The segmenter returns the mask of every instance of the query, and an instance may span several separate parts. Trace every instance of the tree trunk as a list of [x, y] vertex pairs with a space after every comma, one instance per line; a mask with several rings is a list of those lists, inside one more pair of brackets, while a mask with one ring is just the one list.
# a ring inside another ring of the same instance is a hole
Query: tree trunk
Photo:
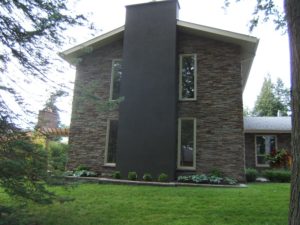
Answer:
[[285, 0], [285, 8], [286, 16], [288, 24], [288, 30], [290, 47], [291, 65], [291, 74], [292, 96], [292, 155], [293, 159], [292, 166], [291, 191], [290, 196], [290, 206], [289, 221], [289, 225], [300, 225], [300, 101], [300, 59], [300, 0]]

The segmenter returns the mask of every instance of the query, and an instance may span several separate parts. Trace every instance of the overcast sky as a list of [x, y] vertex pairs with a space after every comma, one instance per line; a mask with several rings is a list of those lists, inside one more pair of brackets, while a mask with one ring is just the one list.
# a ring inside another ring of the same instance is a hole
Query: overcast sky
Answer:
[[[245, 0], [238, 4], [233, 0], [231, 6], [225, 10], [222, 8], [223, 4], [223, 0], [179, 0], [180, 5], [179, 18], [181, 20], [222, 29], [254, 36], [260, 39], [259, 45], [243, 96], [244, 106], [252, 108], [261, 88], [265, 75], [270, 74], [273, 81], [280, 77], [284, 82], [287, 87], [290, 87], [289, 54], [288, 40], [287, 35], [282, 35], [281, 31], [275, 31], [274, 26], [271, 22], [259, 25], [250, 35], [248, 27], [249, 22], [252, 17], [253, 8], [256, 0]], [[131, 4], [150, 2], [145, 0], [103, 0], [99, 1], [91, 0], [79, 0], [74, 3], [74, 7], [80, 12], [85, 14], [89, 13], [90, 21], [95, 23], [98, 28], [102, 30], [99, 34], [109, 31], [125, 24], [125, 6]], [[66, 113], [63, 114], [61, 119], [64, 124], [68, 124], [70, 115], [71, 105], [71, 99], [67, 104], [63, 104]], [[72, 31], [76, 37], [78, 44], [85, 41], [93, 37], [82, 34], [79, 30]], [[66, 73], [67, 76], [74, 77], [75, 70], [70, 68]], [[274, 0], [281, 8], [283, 0]], [[73, 46], [66, 46], [66, 49]]]

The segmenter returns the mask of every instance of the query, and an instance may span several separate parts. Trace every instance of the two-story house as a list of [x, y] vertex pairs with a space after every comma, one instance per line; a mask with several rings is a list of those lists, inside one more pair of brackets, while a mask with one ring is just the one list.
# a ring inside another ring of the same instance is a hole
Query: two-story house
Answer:
[[[69, 169], [82, 164], [101, 174], [108, 174], [119, 170], [124, 177], [130, 171], [135, 171], [141, 176], [146, 172], [155, 177], [164, 172], [173, 180], [180, 173], [206, 173], [213, 170], [220, 170], [226, 175], [244, 181], [245, 159], [242, 92], [245, 86], [258, 43], [258, 38], [178, 20], [178, 1], [168, 0], [127, 6], [125, 25], [65, 51], [60, 54], [66, 60], [76, 66], [76, 75], [69, 143], [71, 147], [69, 154]], [[123, 100], [115, 110], [105, 110], [106, 102], [115, 103], [121, 96]]]

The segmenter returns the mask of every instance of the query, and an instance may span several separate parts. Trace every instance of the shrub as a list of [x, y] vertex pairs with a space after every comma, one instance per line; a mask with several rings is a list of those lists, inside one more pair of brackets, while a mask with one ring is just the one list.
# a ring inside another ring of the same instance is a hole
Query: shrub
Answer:
[[113, 178], [116, 179], [121, 179], [121, 175], [120, 171], [115, 171], [112, 175]]
[[132, 171], [130, 172], [128, 172], [128, 179], [131, 180], [137, 180], [137, 173]]
[[237, 180], [234, 179], [229, 177], [225, 177], [223, 181], [224, 181], [225, 184], [234, 185], [236, 185], [238, 183]]
[[208, 177], [209, 183], [214, 184], [221, 184], [221, 183], [223, 180], [223, 178], [216, 176], [213, 175]]
[[50, 171], [55, 172], [63, 172], [65, 169], [66, 164], [67, 160], [68, 145], [63, 143], [52, 141], [50, 143], [49, 141], [48, 152], [48, 166]]
[[86, 170], [78, 170], [74, 172], [73, 176], [78, 177], [96, 177], [97, 175], [98, 174], [92, 171]]
[[267, 170], [263, 171], [262, 175], [268, 179], [273, 182], [290, 182], [291, 176], [291, 171], [287, 170], [279, 169], [273, 169], [271, 170]]
[[192, 182], [192, 176], [190, 175], [184, 175], [182, 176], [178, 176], [177, 181], [180, 182], [188, 182], [186, 183]]
[[213, 169], [213, 170], [209, 172], [209, 176], [219, 177], [223, 177], [224, 175], [221, 171], [217, 169]]
[[77, 166], [75, 170], [75, 171], [88, 170], [89, 170], [89, 167], [85, 166], [87, 165], [80, 164], [82, 165]]
[[143, 176], [143, 180], [146, 181], [152, 181], [152, 177], [150, 173], [145, 173]]
[[158, 181], [161, 182], [167, 182], [168, 180], [168, 175], [164, 173], [161, 173], [158, 177]]
[[208, 177], [204, 174], [200, 174], [202, 175], [192, 175], [191, 178], [192, 182], [197, 183], [208, 183]]
[[255, 182], [258, 175], [258, 171], [255, 169], [251, 168], [247, 168], [246, 171], [246, 178], [247, 182]]

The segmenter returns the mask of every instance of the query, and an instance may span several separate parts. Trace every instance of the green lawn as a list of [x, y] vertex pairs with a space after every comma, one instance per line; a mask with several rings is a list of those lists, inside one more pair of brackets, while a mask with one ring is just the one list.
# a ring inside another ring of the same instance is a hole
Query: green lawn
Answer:
[[[269, 225], [287, 225], [287, 220], [289, 197], [289, 184], [252, 184], [247, 188], [231, 188], [173, 187], [133, 186], [119, 185], [91, 184], [81, 184], [77, 188], [67, 191], [59, 187], [54, 188], [57, 193], [68, 196], [75, 197], [74, 201], [62, 203], [58, 203], [48, 206], [31, 206], [30, 211], [33, 218], [48, 225], [88, 225], [92, 224], [97, 225], [174, 225]], [[9, 202], [9, 198], [0, 190], [0, 202]]]

